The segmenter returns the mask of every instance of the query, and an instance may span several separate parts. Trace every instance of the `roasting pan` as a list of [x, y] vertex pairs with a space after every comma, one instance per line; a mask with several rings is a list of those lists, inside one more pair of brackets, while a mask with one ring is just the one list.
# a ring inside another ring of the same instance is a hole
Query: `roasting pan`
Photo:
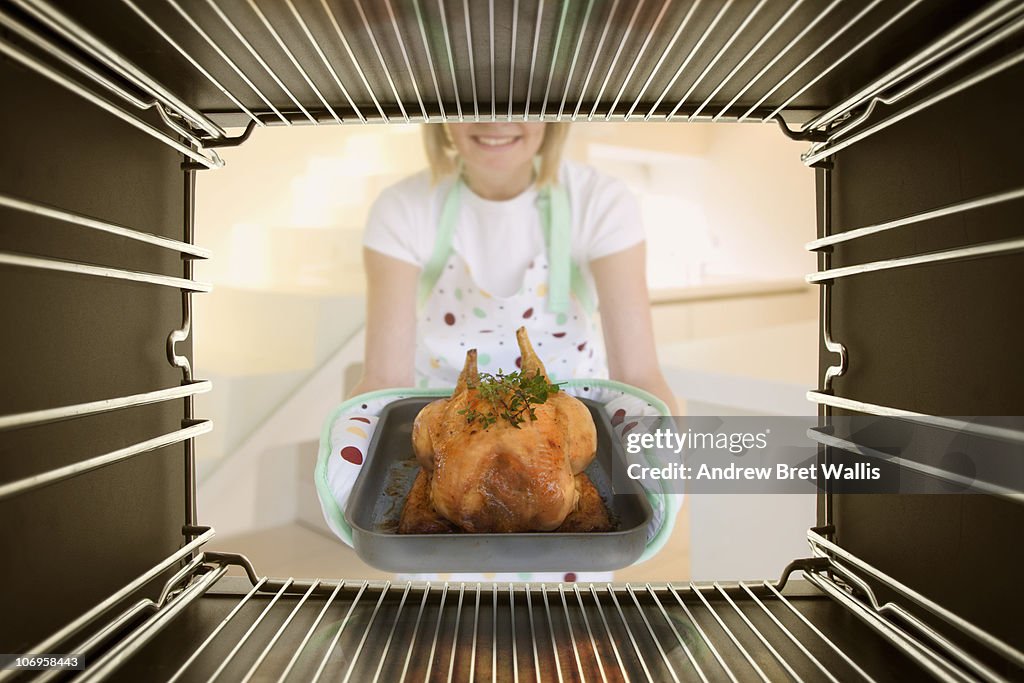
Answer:
[[419, 397], [395, 401], [385, 408], [370, 443], [365, 463], [352, 491], [345, 512], [346, 519], [352, 528], [354, 549], [363, 560], [374, 567], [397, 572], [476, 571], [486, 572], [599, 571], [619, 569], [636, 561], [644, 550], [652, 509], [640, 484], [635, 482], [626, 490], [612, 490], [612, 468], [625, 463], [625, 454], [600, 403], [584, 399], [597, 427], [598, 445], [596, 457], [586, 471], [617, 524], [612, 532], [567, 533], [396, 534], [403, 506], [419, 469], [412, 450], [411, 435], [414, 419], [421, 409], [434, 399]]

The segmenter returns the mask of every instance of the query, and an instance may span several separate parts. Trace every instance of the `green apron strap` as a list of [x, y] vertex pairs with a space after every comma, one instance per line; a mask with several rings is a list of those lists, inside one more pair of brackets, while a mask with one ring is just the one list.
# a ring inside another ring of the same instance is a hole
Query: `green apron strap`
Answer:
[[547, 186], [541, 192], [541, 199], [543, 206], [541, 213], [543, 231], [548, 250], [549, 271], [548, 294], [548, 306], [551, 311], [557, 313], [567, 313], [569, 309], [569, 293], [572, 292], [588, 314], [593, 314], [596, 308], [592, 294], [576, 263], [571, 258], [571, 215], [568, 193], [564, 186]]
[[458, 218], [460, 206], [460, 198], [462, 182], [461, 178], [457, 177], [447, 195], [443, 205], [432, 255], [424, 267], [419, 282], [417, 302], [418, 307], [423, 307], [440, 277], [452, 250], [452, 241]]

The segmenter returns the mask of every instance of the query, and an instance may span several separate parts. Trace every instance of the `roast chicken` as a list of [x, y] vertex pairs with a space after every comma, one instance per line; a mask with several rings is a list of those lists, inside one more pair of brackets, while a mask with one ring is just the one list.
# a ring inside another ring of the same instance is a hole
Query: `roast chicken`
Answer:
[[[414, 453], [424, 471], [417, 483], [418, 496], [410, 496], [410, 503], [420, 507], [418, 518], [430, 517], [429, 506], [442, 519], [433, 521], [442, 528], [445, 520], [465, 532], [520, 532], [557, 530], [580, 508], [581, 485], [587, 502], [601, 501], [583, 472], [594, 457], [597, 445], [596, 427], [587, 407], [579, 400], [557, 389], [542, 402], [530, 406], [534, 414], [517, 422], [501, 419], [486, 423], [470, 418], [478, 414], [493, 414], [494, 402], [481, 395], [476, 350], [470, 350], [452, 396], [429, 403], [415, 418], [412, 437]], [[524, 327], [516, 334], [521, 353], [521, 376], [530, 377], [541, 376], [550, 385], [546, 369], [532, 347]], [[599, 506], [607, 526], [606, 510]]]

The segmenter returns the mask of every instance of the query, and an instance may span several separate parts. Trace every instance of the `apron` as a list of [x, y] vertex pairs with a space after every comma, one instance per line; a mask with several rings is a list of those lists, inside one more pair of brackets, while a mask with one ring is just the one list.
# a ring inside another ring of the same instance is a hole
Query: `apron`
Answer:
[[[534, 347], [553, 382], [575, 378], [608, 378], [608, 373], [602, 338], [597, 319], [594, 294], [570, 256], [571, 227], [568, 195], [564, 187], [546, 186], [539, 191], [537, 201], [545, 247], [528, 266], [518, 292], [508, 297], [497, 296], [479, 288], [467, 263], [453, 248], [453, 240], [460, 213], [460, 197], [466, 189], [460, 177], [448, 192], [442, 209], [433, 253], [420, 278], [418, 298], [417, 349], [414, 361], [418, 388], [453, 387], [464, 365], [467, 350], [477, 348], [479, 370], [492, 373], [519, 369], [521, 361], [514, 331], [525, 325]], [[612, 580], [612, 572], [549, 573], [419, 574], [400, 577], [406, 579], [457, 581], [506, 581], [603, 582]]]
[[534, 347], [553, 382], [573, 378], [607, 378], [608, 374], [601, 332], [595, 314], [594, 294], [570, 256], [571, 230], [568, 195], [564, 187], [543, 187], [537, 201], [546, 248], [533, 259], [517, 292], [504, 298], [479, 288], [468, 265], [452, 246], [460, 211], [460, 198], [465, 189], [462, 179], [456, 179], [446, 197], [440, 217], [437, 236], [430, 261], [424, 266], [419, 285], [415, 375], [418, 388], [453, 387], [462, 368], [467, 350], [477, 347], [479, 369], [487, 373], [510, 372], [519, 368], [520, 360], [514, 330], [525, 325]]

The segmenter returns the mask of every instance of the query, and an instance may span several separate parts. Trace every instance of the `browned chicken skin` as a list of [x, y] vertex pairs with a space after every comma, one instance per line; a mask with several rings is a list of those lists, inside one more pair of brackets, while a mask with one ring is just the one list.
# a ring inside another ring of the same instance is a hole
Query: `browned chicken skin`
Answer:
[[[492, 405], [481, 397], [476, 387], [478, 376], [476, 350], [470, 350], [452, 396], [429, 404], [418, 415], [413, 426], [413, 449], [420, 464], [430, 473], [430, 498], [436, 512], [466, 532], [514, 532], [556, 530], [577, 507], [580, 493], [575, 476], [589, 465], [596, 450], [596, 429], [588, 409], [579, 400], [560, 391], [548, 396], [545, 402], [533, 406], [536, 419], [526, 419], [517, 425], [500, 419], [485, 429], [479, 422], [468, 421], [463, 410], [489, 411]], [[527, 377], [538, 373], [547, 379], [547, 372], [531, 345], [524, 327], [516, 331], [522, 357], [521, 370]]]

